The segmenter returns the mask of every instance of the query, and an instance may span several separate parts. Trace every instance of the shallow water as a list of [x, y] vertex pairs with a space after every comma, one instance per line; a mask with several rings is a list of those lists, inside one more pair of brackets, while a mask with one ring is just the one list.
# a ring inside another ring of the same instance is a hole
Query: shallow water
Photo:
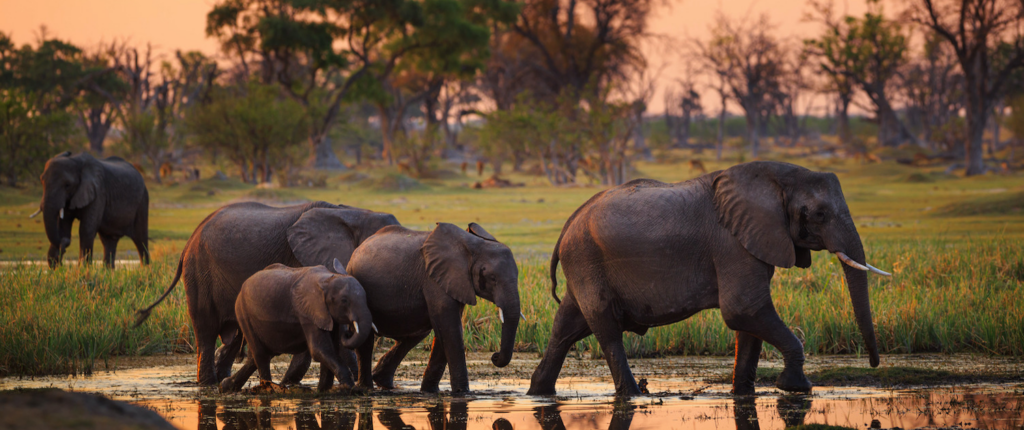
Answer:
[[[1024, 384], [956, 386], [908, 390], [886, 390], [874, 388], [816, 387], [812, 395], [800, 396], [785, 395], [771, 388], [758, 388], [758, 397], [732, 398], [726, 385], [709, 385], [694, 379], [666, 377], [650, 380], [650, 389], [657, 394], [619, 402], [609, 395], [612, 388], [608, 378], [573, 377], [559, 383], [559, 397], [525, 396], [530, 381], [523, 379], [488, 380], [471, 384], [474, 395], [464, 398], [419, 394], [416, 381], [399, 381], [400, 391], [364, 397], [316, 398], [304, 392], [274, 398], [245, 395], [223, 396], [194, 385], [194, 366], [175, 365], [102, 372], [84, 377], [11, 378], [0, 381], [0, 389], [52, 387], [78, 391], [96, 392], [153, 409], [181, 429], [398, 429], [627, 429], [780, 429], [799, 424], [828, 424], [856, 428], [913, 428], [970, 427], [1007, 430], [1024, 428]], [[315, 386], [315, 379], [307, 378], [303, 385]]]

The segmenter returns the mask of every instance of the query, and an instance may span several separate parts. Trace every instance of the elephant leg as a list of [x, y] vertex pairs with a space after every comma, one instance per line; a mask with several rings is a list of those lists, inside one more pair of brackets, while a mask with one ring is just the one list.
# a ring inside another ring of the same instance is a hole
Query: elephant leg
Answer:
[[251, 376], [257, 369], [254, 359], [250, 356], [245, 359], [245, 360], [237, 372], [230, 376], [223, 379], [220, 383], [220, 392], [225, 393], [232, 392], [236, 392], [242, 389]]
[[733, 394], [738, 395], [750, 395], [754, 394], [754, 386], [759, 358], [762, 349], [763, 341], [760, 339], [746, 332], [736, 331], [736, 350], [733, 379]]
[[97, 234], [97, 228], [90, 223], [83, 219], [80, 223], [79, 229], [80, 247], [80, 254], [79, 258], [80, 264], [91, 264], [95, 237]]
[[589, 318], [587, 318], [587, 322], [598, 341], [612, 374], [616, 389], [616, 396], [636, 396], [642, 394], [630, 369], [622, 339], [623, 330], [616, 321], [609, 318], [613, 313], [610, 307], [597, 312]]
[[362, 389], [371, 390], [373, 386], [371, 367], [376, 337], [374, 333], [370, 333], [365, 342], [357, 348], [356, 353], [358, 361], [358, 376], [357, 387]]
[[436, 335], [434, 336], [431, 351], [426, 369], [425, 369], [421, 384], [421, 392], [436, 393], [439, 391], [439, 383], [448, 364], [445, 352], [443, 340]]
[[454, 305], [444, 306], [431, 316], [435, 339], [439, 338], [442, 343], [444, 355], [447, 361], [452, 393], [465, 393], [469, 391], [468, 374], [466, 363], [461, 317], [463, 305]]
[[[281, 381], [281, 385], [299, 385], [307, 372], [312, 360], [309, 351], [305, 351], [300, 353], [293, 355], [289, 367]], [[323, 371], [323, 367], [321, 364], [321, 372]]]
[[399, 338], [395, 338], [396, 343], [391, 349], [380, 358], [373, 370], [372, 377], [378, 387], [386, 389], [395, 389], [394, 376], [398, 367], [407, 354], [426, 337], [426, 334], [419, 336], [414, 336]]
[[216, 341], [218, 334], [214, 328], [217, 324], [216, 321], [206, 321], [198, 320], [193, 317], [194, 325], [194, 332], [196, 340], [196, 349], [198, 354], [197, 361], [197, 380], [198, 384], [207, 386], [214, 385], [218, 383], [217, 375], [214, 364], [215, 360]]
[[139, 253], [141, 263], [145, 265], [149, 265], [151, 261], [148, 243], [148, 197], [145, 202], [136, 214], [132, 239]]
[[341, 389], [348, 390], [353, 387], [353, 383], [352, 376], [348, 369], [341, 361], [337, 351], [336, 342], [332, 342], [331, 336], [321, 332], [311, 334], [307, 334], [307, 343], [310, 347], [310, 353], [311, 357], [320, 363], [321, 371], [325, 368], [333, 374], [341, 385]]
[[736, 317], [725, 318], [728, 326], [734, 330], [746, 332], [772, 345], [782, 353], [785, 366], [776, 383], [777, 387], [785, 391], [802, 392], [810, 392], [812, 385], [803, 372], [804, 356], [803, 346], [799, 340], [784, 323], [779, 316], [770, 300], [758, 310], [753, 316], [748, 318]]
[[575, 343], [591, 334], [590, 328], [587, 324], [575, 300], [571, 294], [567, 294], [563, 300], [554, 318], [552, 332], [547, 348], [531, 379], [531, 384], [527, 394], [534, 395], [554, 395], [556, 382], [566, 356]]
[[120, 238], [106, 235], [100, 233], [99, 236], [104, 249], [104, 256], [103, 261], [106, 268], [114, 269], [114, 266], [116, 257], [117, 245]]
[[148, 245], [148, 239], [140, 239], [136, 238], [139, 233], [137, 231], [135, 236], [132, 237], [133, 242], [139, 254], [141, 264], [146, 265], [150, 264], [151, 260]]
[[240, 350], [243, 342], [243, 337], [237, 322], [226, 322], [221, 329], [220, 337], [223, 345], [217, 349], [215, 353], [215, 365], [216, 379], [221, 380], [231, 375], [232, 364]]

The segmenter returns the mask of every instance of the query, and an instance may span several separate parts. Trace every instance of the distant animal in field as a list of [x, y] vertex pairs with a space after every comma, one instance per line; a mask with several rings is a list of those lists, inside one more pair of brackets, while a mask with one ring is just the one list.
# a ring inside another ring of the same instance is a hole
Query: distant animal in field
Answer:
[[143, 264], [150, 264], [150, 255], [148, 245], [148, 213], [149, 195], [141, 174], [129, 163], [119, 157], [110, 157], [100, 160], [87, 153], [73, 155], [68, 151], [49, 159], [40, 178], [43, 186], [43, 197], [38, 214], [42, 213], [45, 232], [50, 244], [47, 256], [49, 267], [54, 268], [62, 263], [62, 258], [71, 241], [71, 232], [74, 220], [79, 219], [80, 254], [79, 262], [91, 263], [95, 238], [98, 234], [104, 248], [103, 262], [106, 267], [114, 268], [118, 240], [124, 236], [130, 237], [135, 245]]
[[412, 174], [412, 169], [408, 161], [399, 161], [397, 164], [400, 173], [408, 175]]
[[463, 161], [460, 166], [460, 168], [462, 175], [466, 175], [468, 167], [468, 163], [467, 161]]
[[828, 250], [842, 261], [856, 319], [872, 368], [880, 364], [873, 326], [866, 270], [886, 274], [865, 264], [865, 252], [836, 176], [780, 162], [749, 162], [683, 182], [670, 184], [642, 178], [598, 193], [568, 217], [551, 256], [552, 295], [557, 287], [557, 265], [562, 262], [567, 287], [554, 319], [548, 346], [532, 377], [528, 395], [552, 395], [567, 353], [577, 342], [594, 333], [610, 369], [617, 394], [628, 396], [641, 394], [628, 363], [622, 337], [624, 330], [644, 335], [649, 328], [674, 323], [706, 309], [719, 308], [725, 324], [737, 334], [733, 392], [738, 395], [751, 395], [763, 341], [780, 350], [785, 365], [775, 385], [784, 391], [809, 392], [812, 386], [803, 371], [804, 358], [802, 342], [784, 324], [772, 303], [770, 282], [777, 267], [810, 267], [812, 250]]
[[485, 164], [482, 160], [478, 160], [476, 163], [476, 167], [478, 175], [478, 176], [482, 176], [482, 175], [484, 171]]
[[[150, 306], [137, 312], [137, 325], [143, 323], [150, 313], [173, 289], [179, 280], [184, 281], [189, 312], [195, 334], [198, 363], [197, 381], [202, 385], [215, 385], [230, 374], [232, 362], [241, 347], [242, 340], [234, 310], [235, 301], [245, 280], [255, 273], [274, 263], [295, 267], [328, 265], [336, 258], [346, 265], [354, 249], [383, 227], [398, 224], [397, 218], [390, 214], [319, 201], [295, 206], [273, 207], [253, 202], [234, 203], [220, 208], [203, 220], [188, 240], [182, 253], [173, 280], [163, 295]], [[308, 369], [310, 357], [304, 353], [295, 355], [282, 383], [298, 383]], [[224, 345], [215, 351], [218, 336]]]
[[170, 162], [165, 162], [161, 164], [159, 171], [161, 178], [170, 178], [173, 173], [173, 166]]
[[355, 278], [348, 276], [339, 259], [333, 259], [333, 273], [324, 266], [294, 268], [276, 263], [254, 274], [245, 281], [236, 300], [234, 311], [248, 347], [248, 359], [236, 374], [222, 380], [220, 384], [221, 393], [240, 390], [255, 370], [259, 372], [261, 390], [280, 391], [280, 386], [272, 383], [270, 362], [273, 357], [282, 354], [310, 354], [312, 359], [321, 363], [322, 373], [318, 391], [327, 392], [333, 384], [332, 375], [337, 377], [343, 390], [350, 390], [353, 385], [351, 374], [340, 355], [339, 348], [354, 349], [364, 342], [372, 330], [373, 324], [364, 289]]
[[[497, 305], [501, 329], [500, 348], [490, 359], [496, 367], [505, 367], [511, 361], [520, 314], [520, 300], [518, 288], [518, 269], [512, 251], [474, 222], [465, 231], [452, 224], [439, 223], [433, 231], [413, 231], [400, 226], [386, 227], [361, 244], [352, 255], [347, 270], [365, 289], [369, 307], [378, 330], [367, 339], [357, 351], [360, 372], [358, 385], [367, 390], [375, 383], [381, 388], [394, 389], [394, 375], [403, 358], [430, 333], [434, 333], [434, 341], [420, 388], [423, 392], [437, 392], [439, 381], [448, 367], [452, 392], [466, 392], [469, 388], [462, 320], [464, 305], [475, 305], [477, 296]], [[370, 374], [375, 335], [393, 339], [397, 342], [379, 361]]]
[[921, 152], [916, 152], [913, 157], [913, 165], [918, 166], [925, 166], [930, 164], [931, 160], [929, 156]]
[[706, 173], [706, 169], [701, 159], [690, 159], [688, 163], [689, 165], [689, 169], [690, 173], [697, 172], [701, 174]]

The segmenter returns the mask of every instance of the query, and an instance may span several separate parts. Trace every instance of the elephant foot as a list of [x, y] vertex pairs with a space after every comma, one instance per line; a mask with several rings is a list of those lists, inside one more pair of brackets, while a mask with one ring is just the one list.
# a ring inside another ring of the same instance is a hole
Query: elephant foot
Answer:
[[776, 387], [784, 391], [802, 393], [809, 393], [811, 390], [813, 385], [805, 375], [801, 369], [786, 367], [782, 372], [777, 380]]
[[238, 388], [232, 378], [224, 378], [219, 385], [219, 393], [230, 393], [238, 391]]
[[740, 384], [734, 384], [731, 394], [738, 396], [750, 396], [755, 394], [755, 387], [753, 383], [744, 383]]
[[543, 387], [545, 388], [531, 386], [527, 392], [527, 395], [550, 396], [556, 395], [556, 391], [554, 387]]
[[438, 385], [421, 385], [420, 391], [424, 393], [429, 393], [433, 394], [439, 392], [439, 388]]
[[368, 394], [372, 392], [372, 388], [357, 384], [357, 385], [351, 387], [350, 394], [355, 395], [363, 395]]
[[287, 392], [287, 390], [284, 386], [274, 383], [270, 381], [261, 381], [259, 386], [254, 389], [254, 393], [269, 394], [279, 394]]
[[392, 390], [395, 388], [393, 375], [387, 375], [379, 374], [377, 375], [373, 375], [372, 379], [374, 384], [381, 389]]

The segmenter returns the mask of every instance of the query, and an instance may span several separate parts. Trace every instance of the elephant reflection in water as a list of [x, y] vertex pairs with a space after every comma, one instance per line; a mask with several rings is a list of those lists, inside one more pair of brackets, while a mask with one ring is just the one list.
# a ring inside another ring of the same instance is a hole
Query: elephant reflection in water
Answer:
[[[778, 398], [777, 405], [778, 414], [783, 421], [785, 428], [802, 425], [805, 417], [811, 406], [811, 401], [809, 397], [798, 395], [792, 396], [783, 396]], [[760, 430], [755, 401], [756, 397], [746, 396], [744, 397], [738, 397], [734, 399], [734, 415], [737, 430]]]
[[[218, 404], [213, 401], [200, 401], [198, 430], [272, 430], [270, 400], [261, 399], [259, 412], [253, 411], [252, 405], [248, 401], [242, 400]], [[300, 403], [295, 414], [295, 430], [362, 430], [373, 429], [372, 412], [337, 411], [321, 411], [319, 423], [315, 412], [307, 412], [316, 408], [314, 403]], [[444, 405], [440, 403], [427, 408], [429, 428], [433, 430], [466, 430], [468, 420], [468, 402], [452, 401], [446, 415]], [[377, 412], [378, 421], [388, 430], [413, 429], [403, 421], [398, 409], [384, 409]], [[492, 428], [504, 430], [513, 428], [505, 418], [499, 418], [493, 423]], [[218, 429], [218, 418], [225, 424]], [[223, 410], [218, 414], [218, 406], [223, 406]]]
[[[805, 396], [784, 396], [779, 398], [777, 404], [778, 412], [784, 423], [785, 428], [801, 425], [811, 405], [811, 400]], [[756, 397], [736, 397], [733, 408], [736, 430], [760, 430], [755, 401]], [[534, 416], [543, 430], [565, 430], [566, 427], [563, 422], [558, 405], [547, 405], [534, 408]], [[608, 426], [608, 430], [629, 430], [637, 406], [628, 401], [615, 403], [611, 421]], [[499, 428], [496, 421], [495, 429]]]

